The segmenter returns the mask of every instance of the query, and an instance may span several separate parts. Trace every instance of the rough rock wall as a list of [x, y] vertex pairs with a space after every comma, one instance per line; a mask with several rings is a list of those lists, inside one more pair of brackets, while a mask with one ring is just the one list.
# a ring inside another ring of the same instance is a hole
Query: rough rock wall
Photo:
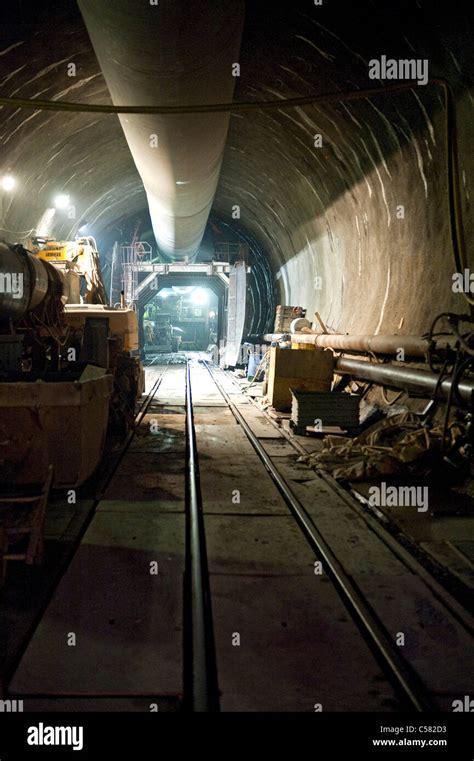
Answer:
[[[451, 292], [453, 265], [447, 213], [445, 127], [442, 91], [431, 84], [406, 93], [378, 95], [364, 101], [232, 115], [223, 168], [212, 213], [232, 224], [232, 207], [240, 206], [240, 224], [268, 255], [280, 301], [302, 304], [312, 313], [317, 308], [330, 328], [350, 332], [424, 332], [437, 312], [447, 308], [465, 311], [465, 301]], [[322, 7], [300, 0], [289, 3], [247, 3], [236, 100], [272, 99], [385, 85], [368, 77], [369, 60], [381, 57], [428, 59], [430, 76], [444, 76], [452, 83], [456, 95], [464, 220], [469, 252], [474, 229], [471, 201], [474, 164], [474, 121], [472, 75], [474, 70], [473, 11], [424, 0], [392, 3], [323, 3]], [[18, 189], [6, 202], [4, 227], [19, 234], [39, 225], [56, 192], [69, 192], [74, 201], [76, 221], [56, 211], [49, 231], [59, 237], [72, 234], [79, 219], [86, 218], [97, 235], [113, 220], [145, 208], [146, 198], [116, 117], [78, 114], [56, 114], [6, 109], [0, 110], [0, 173], [10, 171], [20, 179]], [[3, 23], [0, 50], [0, 88], [1, 94], [109, 103], [108, 93], [75, 3], [35, 2], [34, 13], [6, 36]], [[77, 65], [77, 77], [68, 77], [67, 67], [71, 61]], [[322, 147], [315, 146], [314, 135], [321, 135]], [[10, 239], [22, 236], [3, 233]]]
[[[404, 93], [375, 95], [371, 100], [237, 115], [232, 124], [218, 201], [224, 211], [239, 203], [243, 222], [263, 239], [270, 256], [282, 302], [306, 306], [311, 315], [317, 308], [330, 328], [344, 332], [407, 333], [427, 330], [434, 313], [443, 309], [466, 310], [466, 301], [452, 292], [452, 275], [455, 270], [449, 231], [446, 166], [446, 130], [443, 91], [431, 83]], [[428, 59], [430, 77], [448, 77], [456, 94], [464, 221], [468, 245], [472, 239], [474, 223], [470, 202], [474, 165], [471, 147], [474, 136], [474, 118], [471, 78], [473, 72], [472, 17], [428, 2], [386, 5], [373, 2], [340, 14], [337, 7], [284, 11], [270, 23], [247, 16], [241, 87], [236, 96], [244, 100], [263, 99], [375, 87], [392, 83], [369, 79], [369, 60], [381, 57]], [[272, 44], [263, 50], [256, 45], [266, 34]], [[259, 73], [253, 80], [250, 72], [255, 66]]]

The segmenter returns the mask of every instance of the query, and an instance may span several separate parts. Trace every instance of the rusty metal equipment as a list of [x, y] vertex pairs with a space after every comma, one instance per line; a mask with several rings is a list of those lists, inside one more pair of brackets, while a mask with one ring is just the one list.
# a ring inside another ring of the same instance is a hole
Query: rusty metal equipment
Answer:
[[113, 309], [106, 306], [98, 253], [93, 238], [71, 241], [35, 241], [32, 250], [0, 243], [0, 408], [1, 414], [0, 481], [21, 484], [37, 469], [39, 482], [45, 467], [53, 464], [53, 486], [78, 486], [92, 474], [102, 455], [108, 424], [125, 433], [131, 423], [136, 399], [143, 389], [143, 371], [138, 354], [138, 326], [136, 314], [130, 309]]

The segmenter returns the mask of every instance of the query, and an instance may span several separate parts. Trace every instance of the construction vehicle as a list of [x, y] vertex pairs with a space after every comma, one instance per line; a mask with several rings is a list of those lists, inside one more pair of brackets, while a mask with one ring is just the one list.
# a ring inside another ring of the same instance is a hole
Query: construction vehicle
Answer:
[[91, 304], [107, 304], [107, 296], [101, 273], [100, 260], [95, 239], [91, 235], [83, 238], [78, 238], [74, 241], [59, 241], [49, 238], [36, 238], [31, 240], [33, 253], [40, 259], [49, 262], [62, 271], [75, 270], [83, 280], [82, 296], [84, 301]]
[[152, 319], [144, 319], [145, 339], [145, 353], [170, 353], [178, 351], [181, 338], [179, 328], [173, 328], [171, 321], [171, 314], [157, 311]]
[[144, 387], [144, 374], [139, 355], [137, 314], [130, 308], [108, 307], [95, 240], [90, 237], [69, 242], [38, 238], [30, 241], [28, 246], [0, 244], [0, 480], [14, 470], [16, 479], [28, 445], [28, 472], [23, 461], [25, 479], [35, 470], [34, 450], [38, 461], [42, 459], [41, 446], [48, 451], [46, 459], [54, 466], [54, 486], [79, 485], [93, 472], [103, 451], [107, 429], [123, 436], [133, 423], [135, 404]]

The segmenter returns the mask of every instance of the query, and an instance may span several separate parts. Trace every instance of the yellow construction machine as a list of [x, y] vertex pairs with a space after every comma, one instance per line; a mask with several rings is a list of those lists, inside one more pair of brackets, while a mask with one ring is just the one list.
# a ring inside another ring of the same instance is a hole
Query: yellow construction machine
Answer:
[[143, 392], [144, 375], [139, 356], [138, 322], [136, 313], [130, 308], [115, 308], [108, 306], [95, 239], [88, 237], [69, 242], [39, 238], [29, 241], [27, 246], [0, 244], [0, 479], [22, 480], [19, 467], [27, 481], [46, 452], [46, 459], [54, 468], [55, 486], [79, 485], [93, 472], [103, 451], [106, 429], [124, 435], [133, 423], [136, 399]]

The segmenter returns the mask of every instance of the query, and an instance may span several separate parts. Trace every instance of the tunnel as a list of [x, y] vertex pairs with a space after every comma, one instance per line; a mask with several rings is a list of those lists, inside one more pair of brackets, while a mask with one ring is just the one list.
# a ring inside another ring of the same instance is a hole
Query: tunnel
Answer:
[[[471, 205], [474, 159], [472, 11], [429, 0], [246, 2], [242, 0], [4, 0], [0, 13], [0, 404], [0, 486], [0, 615], [5, 622], [0, 663], [0, 706], [24, 702], [32, 711], [305, 712], [343, 716], [362, 711], [400, 721], [404, 711], [467, 712], [472, 689], [473, 500], [474, 282], [471, 276], [474, 218]], [[12, 485], [39, 516], [22, 532], [29, 538], [25, 551], [15, 550], [19, 525], [12, 517]], [[71, 631], [83, 645], [67, 647]]]

